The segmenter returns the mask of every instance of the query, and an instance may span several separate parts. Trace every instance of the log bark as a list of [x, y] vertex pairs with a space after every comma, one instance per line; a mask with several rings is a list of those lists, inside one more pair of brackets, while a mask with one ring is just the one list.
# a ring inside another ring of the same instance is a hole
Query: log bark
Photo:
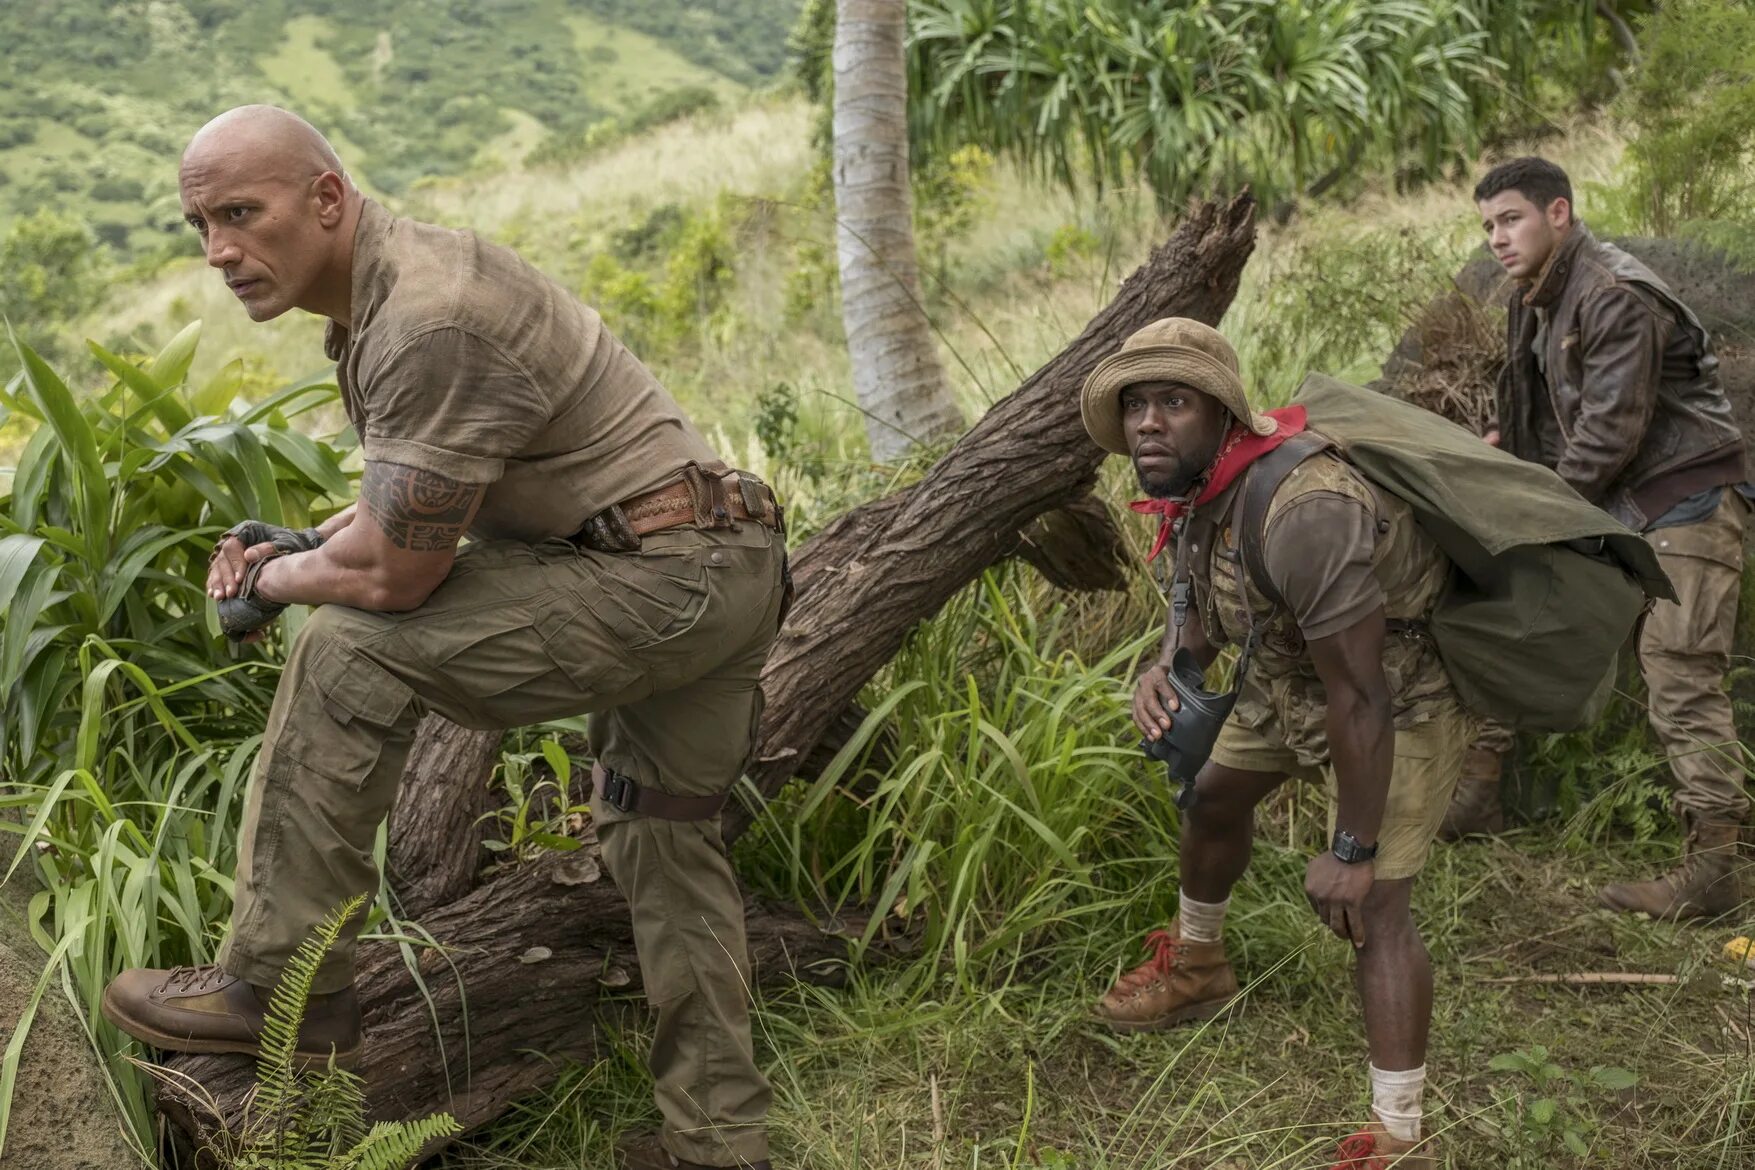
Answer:
[[[763, 676], [768, 696], [754, 780], [769, 795], [794, 774], [819, 766], [858, 724], [857, 693], [895, 652], [906, 634], [988, 566], [1007, 555], [1031, 555], [1031, 534], [1070, 527], [1093, 558], [1101, 555], [1110, 526], [1089, 494], [1103, 453], [1088, 439], [1079, 418], [1078, 391], [1091, 368], [1143, 324], [1173, 314], [1217, 323], [1230, 303], [1253, 244], [1253, 202], [1245, 195], [1225, 205], [1200, 207], [1121, 287], [1115, 299], [1070, 345], [997, 406], [916, 485], [841, 516], [797, 551], [794, 562], [800, 595]], [[625, 902], [605, 873], [588, 825], [578, 852], [545, 855], [479, 882], [481, 813], [499, 737], [427, 721], [391, 820], [389, 859], [398, 904], [419, 922], [390, 924], [383, 934], [427, 935], [436, 946], [368, 939], [361, 945], [359, 982], [368, 1035], [364, 1068], [373, 1116], [392, 1119], [449, 1110], [467, 1128], [485, 1123], [559, 1073], [561, 1057], [588, 1058], [599, 1049], [602, 1012], [638, 996], [640, 979]], [[836, 979], [848, 935], [859, 923], [815, 925], [797, 908], [750, 904], [748, 933], [757, 982]], [[241, 1058], [184, 1056], [171, 1059], [159, 1106], [199, 1147], [236, 1130], [254, 1073]], [[728, 841], [748, 827], [749, 812], [739, 807], [725, 814]], [[1072, 578], [1093, 573], [1075, 551], [1057, 570]]]
[[482, 847], [487, 828], [480, 820], [489, 807], [489, 780], [504, 733], [469, 730], [434, 714], [423, 719], [403, 777], [401, 795], [392, 813], [388, 830], [387, 868], [402, 914], [413, 919], [469, 893], [483, 864]]
[[[1080, 420], [1079, 391], [1092, 368], [1138, 328], [1165, 316], [1188, 316], [1216, 325], [1234, 297], [1254, 240], [1254, 201], [1247, 193], [1224, 205], [1204, 204], [1123, 283], [1113, 301], [1059, 354], [992, 409], [915, 486], [849, 512], [802, 547], [794, 560], [799, 596], [763, 673], [767, 703], [754, 778], [760, 792], [771, 796], [790, 778], [833, 718], [896, 652], [907, 632], [1013, 547], [1018, 534], [1043, 514], [1065, 507], [1089, 493], [1104, 453], [1089, 438]], [[727, 811], [726, 836], [734, 840], [751, 822], [747, 808]]]
[[[550, 854], [512, 870], [423, 916], [418, 927], [442, 947], [402, 947], [382, 940], [361, 943], [358, 981], [368, 1038], [363, 1074], [373, 1118], [408, 1118], [448, 1110], [468, 1129], [490, 1121], [520, 1097], [553, 1080], [567, 1060], [593, 1060], [600, 1052], [602, 1016], [641, 994], [641, 980], [626, 903], [603, 867], [590, 831], [578, 852]], [[240, 1127], [254, 1075], [253, 1061], [235, 1056], [177, 1056], [166, 1062], [171, 1073], [158, 1084], [158, 1106], [197, 1147], [220, 1147]], [[822, 983], [837, 978], [845, 951], [844, 926], [821, 930], [792, 907], [746, 906], [753, 976], [761, 986], [799, 977]]]

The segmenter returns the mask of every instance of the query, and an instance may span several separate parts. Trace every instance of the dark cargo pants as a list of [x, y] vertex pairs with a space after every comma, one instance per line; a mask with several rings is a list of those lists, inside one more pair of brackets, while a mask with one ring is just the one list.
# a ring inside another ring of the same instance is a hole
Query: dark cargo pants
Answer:
[[[372, 853], [378, 826], [390, 810], [419, 719], [430, 710], [474, 729], [510, 727], [589, 712], [592, 747], [606, 767], [662, 791], [691, 797], [733, 788], [751, 750], [760, 707], [759, 676], [777, 627], [781, 593], [782, 538], [757, 523], [743, 522], [736, 531], [681, 528], [647, 536], [640, 554], [602, 554], [551, 543], [482, 542], [462, 548], [450, 575], [420, 609], [388, 615], [329, 605], [316, 610], [296, 641], [276, 694], [245, 815], [231, 926], [219, 960], [227, 970], [257, 985], [272, 985], [310, 929], [347, 897], [379, 886]], [[659, 1018], [650, 1060], [668, 1148], [685, 1160], [718, 1166], [767, 1157], [763, 1123], [771, 1092], [754, 1059], [748, 1009], [748, 965], [742, 905], [716, 821], [674, 822], [622, 813], [592, 801], [604, 859], [630, 904], [645, 991]], [[353, 979], [354, 941], [351, 934], [321, 968], [314, 989], [334, 991]]]

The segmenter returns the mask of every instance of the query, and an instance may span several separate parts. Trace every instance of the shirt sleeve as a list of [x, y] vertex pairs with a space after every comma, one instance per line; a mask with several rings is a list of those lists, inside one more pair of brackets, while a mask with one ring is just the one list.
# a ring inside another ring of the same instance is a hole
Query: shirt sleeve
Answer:
[[1328, 637], [1352, 627], [1386, 601], [1371, 565], [1377, 535], [1375, 517], [1364, 502], [1338, 493], [1318, 491], [1294, 499], [1274, 515], [1264, 536], [1264, 560], [1269, 579], [1286, 603], [1306, 640]]
[[420, 468], [464, 483], [489, 484], [501, 478], [506, 460], [525, 450], [550, 420], [545, 397], [526, 372], [492, 343], [459, 327], [447, 326], [420, 332], [399, 342], [362, 382], [365, 425], [361, 436], [365, 459]]

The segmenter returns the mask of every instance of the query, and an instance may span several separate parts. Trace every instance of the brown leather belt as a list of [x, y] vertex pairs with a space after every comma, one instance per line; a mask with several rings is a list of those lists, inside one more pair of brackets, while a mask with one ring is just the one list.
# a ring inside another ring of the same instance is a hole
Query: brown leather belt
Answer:
[[630, 778], [606, 769], [599, 763], [593, 765], [592, 780], [594, 791], [609, 806], [620, 811], [675, 821], [697, 821], [710, 819], [718, 815], [729, 799], [729, 792], [693, 797], [679, 796], [640, 786]]
[[[688, 482], [679, 480], [671, 485], [620, 503], [618, 507], [622, 510], [632, 531], [639, 536], [697, 522], [696, 501], [694, 491]], [[733, 494], [739, 482], [734, 474], [730, 479], [725, 507], [731, 519], [761, 522], [763, 517], [750, 514], [739, 493]]]
[[783, 511], [768, 485], [751, 474], [726, 470], [720, 465], [690, 464], [683, 469], [679, 479], [659, 489], [624, 500], [589, 518], [572, 542], [600, 552], [619, 553], [639, 551], [643, 536], [688, 524], [706, 530], [735, 528], [740, 521], [756, 522], [784, 533]]

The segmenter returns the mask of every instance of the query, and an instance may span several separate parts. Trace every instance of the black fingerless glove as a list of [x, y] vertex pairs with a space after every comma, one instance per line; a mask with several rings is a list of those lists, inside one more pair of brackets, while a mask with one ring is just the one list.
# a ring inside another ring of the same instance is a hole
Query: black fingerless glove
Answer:
[[[264, 543], [272, 544], [275, 552], [247, 567], [237, 597], [218, 601], [217, 607], [221, 630], [230, 640], [241, 641], [248, 634], [264, 627], [278, 618], [287, 606], [263, 598], [256, 592], [256, 583], [263, 566], [276, 556], [312, 551], [325, 542], [316, 528], [292, 529], [248, 519], [234, 526], [221, 537], [220, 546], [228, 538], [237, 538], [246, 549]], [[218, 556], [219, 548], [216, 544], [214, 556]]]

